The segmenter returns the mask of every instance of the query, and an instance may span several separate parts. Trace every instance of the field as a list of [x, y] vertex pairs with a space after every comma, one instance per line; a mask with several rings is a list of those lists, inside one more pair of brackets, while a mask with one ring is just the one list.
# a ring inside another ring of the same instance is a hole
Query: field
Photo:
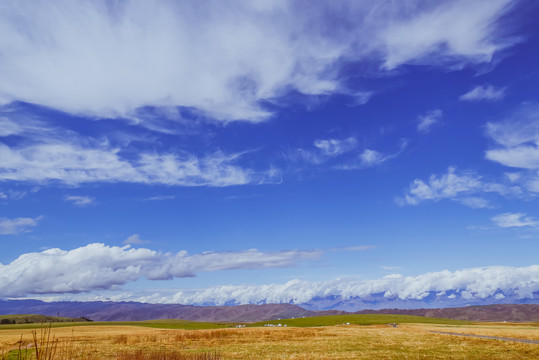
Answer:
[[[42, 351], [40, 359], [107, 359], [126, 360], [159, 359], [165, 360], [284, 359], [447, 359], [539, 359], [539, 345], [519, 342], [446, 335], [431, 332], [438, 331], [539, 340], [539, 324], [502, 324], [480, 323], [411, 317], [390, 316], [400, 324], [395, 328], [387, 325], [388, 316], [384, 315], [352, 315], [280, 320], [275, 323], [289, 326], [273, 327], [262, 326], [271, 322], [250, 324], [246, 327], [236, 328], [229, 324], [197, 323], [175, 320], [126, 323], [85, 323], [71, 324], [59, 323], [39, 328], [21, 327], [6, 325], [0, 328], [0, 359], [36, 358], [35, 346]], [[19, 346], [29, 349], [28, 353], [18, 350]]]

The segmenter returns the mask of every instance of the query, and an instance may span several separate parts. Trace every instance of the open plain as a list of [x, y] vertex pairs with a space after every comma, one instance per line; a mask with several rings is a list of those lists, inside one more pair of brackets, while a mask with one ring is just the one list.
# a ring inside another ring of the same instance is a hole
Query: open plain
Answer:
[[[359, 324], [304, 327], [257, 327], [224, 328], [185, 330], [186, 322], [170, 320], [160, 323], [168, 328], [156, 328], [160, 322], [106, 325], [84, 323], [76, 326], [42, 327], [4, 327], [0, 329], [0, 349], [3, 359], [36, 359], [35, 347], [42, 351], [41, 359], [115, 359], [119, 360], [140, 359], [294, 359], [518, 359], [539, 359], [539, 344], [438, 334], [431, 331], [438, 331], [539, 340], [539, 323], [514, 324], [508, 323], [427, 324], [415, 323], [402, 323], [396, 328], [384, 324], [364, 325]], [[33, 335], [38, 339], [36, 347]]]

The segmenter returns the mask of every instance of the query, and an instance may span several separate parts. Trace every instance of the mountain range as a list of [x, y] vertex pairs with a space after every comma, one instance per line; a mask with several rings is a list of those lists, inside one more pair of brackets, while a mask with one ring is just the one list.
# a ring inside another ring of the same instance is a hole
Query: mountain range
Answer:
[[288, 318], [343, 314], [402, 314], [463, 320], [484, 321], [497, 321], [520, 322], [539, 321], [539, 305], [533, 304], [502, 304], [432, 309], [397, 309], [363, 310], [355, 312], [347, 312], [340, 310], [315, 311], [306, 309], [297, 305], [289, 304], [238, 305], [234, 306], [200, 306], [173, 304], [155, 304], [132, 302], [45, 302], [38, 300], [0, 300], [0, 314], [4, 315], [15, 314], [38, 314], [51, 316], [74, 317], [86, 317], [96, 321], [134, 321], [158, 319], [179, 319], [197, 321], [224, 322], [253, 322]]

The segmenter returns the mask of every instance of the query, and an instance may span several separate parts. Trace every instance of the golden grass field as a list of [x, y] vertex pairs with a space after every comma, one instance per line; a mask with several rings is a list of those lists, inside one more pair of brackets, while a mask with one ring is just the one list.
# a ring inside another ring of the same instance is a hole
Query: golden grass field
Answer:
[[[50, 359], [118, 359], [275, 359], [539, 359], [539, 345], [506, 341], [455, 336], [429, 333], [432, 331], [442, 331], [539, 340], [539, 324], [493, 324], [459, 325], [402, 324], [397, 328], [381, 325], [360, 326], [356, 325], [303, 328], [236, 328], [201, 330], [156, 329], [137, 326], [84, 326], [51, 328], [48, 343], [57, 342], [55, 355]], [[2, 329], [0, 334], [0, 358], [8, 359], [7, 352], [17, 348], [22, 335], [23, 347], [33, 342], [31, 329]], [[212, 357], [195, 357], [209, 353]], [[17, 359], [16, 355], [12, 353], [10, 359]], [[154, 354], [146, 357], [140, 354]], [[45, 331], [38, 329], [37, 333]]]

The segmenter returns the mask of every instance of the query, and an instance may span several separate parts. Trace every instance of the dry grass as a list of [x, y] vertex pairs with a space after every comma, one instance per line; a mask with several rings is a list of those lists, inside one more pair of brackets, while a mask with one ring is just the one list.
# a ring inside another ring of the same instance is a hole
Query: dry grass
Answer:
[[[122, 326], [101, 326], [52, 329], [51, 337], [57, 341], [56, 358], [61, 360], [64, 352], [69, 352], [70, 359], [88, 359], [144, 360], [148, 359], [179, 360], [280, 359], [391, 359], [539, 359], [539, 345], [433, 334], [429, 330], [446, 331], [450, 328], [434, 327], [430, 325], [402, 325], [397, 329], [386, 326], [359, 326], [304, 328], [256, 328], [197, 330], [169, 330]], [[530, 328], [488, 325], [483, 327], [464, 327], [452, 328], [456, 332], [482, 332], [510, 337], [536, 338], [538, 330], [535, 326]], [[22, 330], [2, 330], [0, 334], [0, 343], [4, 350], [16, 348]], [[23, 341], [32, 342], [31, 333], [23, 333]]]
[[500, 323], [496, 324], [492, 323], [488, 324], [474, 325], [444, 325], [409, 324], [405, 325], [407, 328], [425, 331], [438, 331], [479, 335], [516, 338], [534, 340], [539, 340], [539, 324], [537, 323], [508, 324]]

